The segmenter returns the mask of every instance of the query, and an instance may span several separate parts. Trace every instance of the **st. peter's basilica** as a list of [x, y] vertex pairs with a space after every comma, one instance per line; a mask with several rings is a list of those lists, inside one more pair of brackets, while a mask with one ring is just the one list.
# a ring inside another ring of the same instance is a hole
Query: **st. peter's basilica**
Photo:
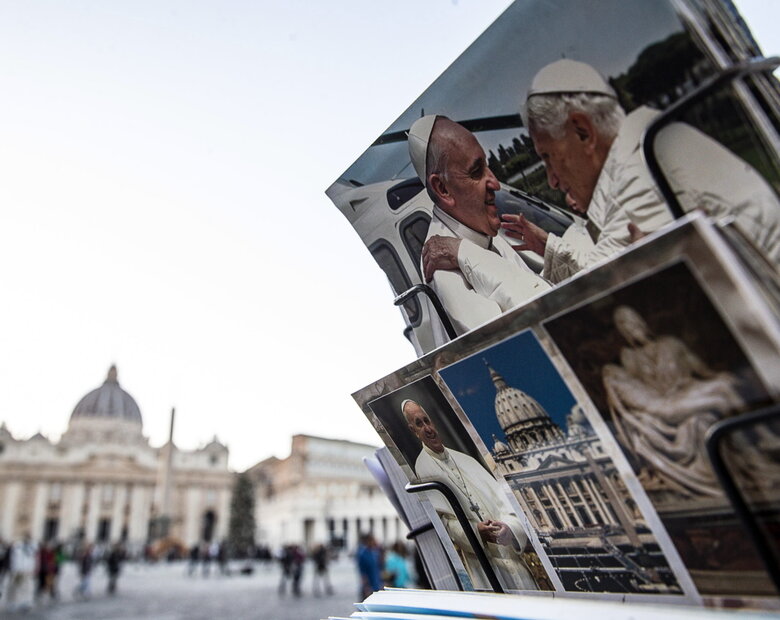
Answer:
[[[120, 386], [116, 366], [111, 367], [103, 384], [85, 395], [73, 409], [66, 432], [54, 443], [39, 433], [27, 439], [16, 439], [4, 423], [0, 425], [0, 540], [19, 540], [26, 532], [39, 541], [112, 543], [122, 541], [131, 553], [139, 553], [147, 543], [164, 539], [186, 549], [197, 543], [226, 539], [228, 532], [231, 496], [236, 474], [228, 468], [228, 448], [216, 439], [196, 450], [182, 450], [170, 441], [156, 449], [143, 434], [141, 410], [133, 397]], [[321, 542], [353, 548], [360, 530], [373, 531], [380, 541], [391, 542], [406, 533], [394, 510], [362, 463], [363, 457], [372, 455], [376, 447], [342, 440], [301, 435], [293, 438], [291, 455], [283, 459], [267, 458], [248, 470], [256, 491], [256, 543], [274, 546], [286, 543], [315, 544]]]

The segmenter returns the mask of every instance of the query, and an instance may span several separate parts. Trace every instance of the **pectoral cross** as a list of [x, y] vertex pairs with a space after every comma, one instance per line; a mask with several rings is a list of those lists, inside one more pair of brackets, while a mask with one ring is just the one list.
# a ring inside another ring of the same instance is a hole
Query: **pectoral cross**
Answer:
[[474, 501], [469, 498], [470, 503], [469, 507], [471, 511], [475, 513], [480, 521], [484, 521], [483, 520], [480, 513], [480, 506], [474, 502]]

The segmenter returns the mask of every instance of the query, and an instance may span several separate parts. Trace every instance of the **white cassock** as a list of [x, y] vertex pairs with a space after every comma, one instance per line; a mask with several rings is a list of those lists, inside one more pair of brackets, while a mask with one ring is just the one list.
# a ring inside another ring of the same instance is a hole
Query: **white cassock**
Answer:
[[[579, 236], [577, 244], [549, 233], [544, 254], [544, 276], [552, 282], [557, 283], [612, 256], [632, 244], [627, 225], [632, 221], [643, 232], [650, 233], [668, 224], [673, 218], [644, 161], [640, 142], [646, 128], [659, 115], [658, 111], [642, 106], [628, 114], [610, 148], [587, 209], [590, 238]], [[655, 146], [659, 163], [684, 211], [689, 212], [699, 207], [715, 219], [733, 216], [737, 225], [756, 243], [774, 265], [780, 265], [780, 204], [772, 188], [755, 169], [710, 137], [685, 123], [676, 122], [665, 127], [658, 135]]]
[[[458, 335], [465, 333], [542, 293], [550, 288], [550, 284], [532, 271], [507, 241], [500, 236], [490, 237], [465, 226], [434, 205], [426, 241], [435, 235], [462, 239], [458, 252], [458, 269], [448, 270], [438, 270], [434, 273], [431, 285], [441, 301]], [[434, 327], [434, 339], [437, 347], [450, 340], [443, 331]]]
[[[473, 527], [476, 537], [481, 540], [476, 527], [479, 522], [487, 520], [499, 521], [508, 525], [516, 540], [517, 550], [513, 544], [502, 545], [483, 542], [483, 546], [492, 565], [506, 587], [510, 589], [531, 590], [539, 589], [519, 553], [525, 546], [527, 537], [520, 521], [508, 503], [497, 482], [488, 471], [473, 458], [463, 453], [445, 448], [441, 455], [424, 446], [415, 463], [416, 476], [422, 481], [437, 481], [446, 484], [457, 496]], [[490, 585], [467, 538], [447, 500], [438, 491], [427, 494], [431, 503], [441, 518], [460, 555], [467, 570], [476, 588], [489, 589]]]

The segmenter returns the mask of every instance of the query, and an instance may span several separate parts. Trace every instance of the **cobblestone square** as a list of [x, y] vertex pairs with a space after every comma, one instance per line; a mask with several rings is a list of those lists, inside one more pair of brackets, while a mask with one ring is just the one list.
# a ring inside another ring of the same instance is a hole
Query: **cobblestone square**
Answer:
[[312, 586], [313, 568], [310, 562], [306, 563], [302, 580], [302, 596], [295, 598], [288, 592], [284, 595], [279, 594], [280, 569], [278, 563], [266, 564], [255, 563], [253, 575], [240, 575], [240, 563], [232, 563], [230, 575], [220, 575], [213, 565], [209, 576], [202, 576], [200, 566], [194, 575], [189, 576], [187, 562], [154, 564], [128, 563], [123, 567], [117, 595], [111, 597], [106, 593], [107, 579], [103, 565], [96, 568], [91, 585], [92, 596], [87, 600], [75, 599], [73, 592], [78, 580], [76, 564], [66, 564], [59, 586], [60, 601], [39, 603], [28, 613], [10, 613], [6, 607], [7, 583], [3, 589], [3, 596], [0, 600], [0, 617], [42, 620], [89, 620], [124, 619], [173, 620], [250, 619], [273, 620], [316, 620], [333, 615], [349, 616], [354, 610], [353, 603], [357, 598], [358, 583], [354, 560], [347, 556], [331, 563], [330, 576], [334, 591], [332, 595], [314, 596]]

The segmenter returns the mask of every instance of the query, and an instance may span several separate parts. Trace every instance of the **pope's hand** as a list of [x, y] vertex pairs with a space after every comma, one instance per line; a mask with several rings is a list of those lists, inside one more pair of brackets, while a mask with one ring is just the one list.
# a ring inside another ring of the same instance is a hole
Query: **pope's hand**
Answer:
[[638, 241], [647, 235], [647, 233], [642, 232], [637, 225], [630, 221], [627, 226], [631, 242], [633, 243]]
[[485, 520], [477, 524], [478, 531], [481, 537], [484, 541], [504, 545], [510, 544], [513, 536], [511, 530], [507, 524], [499, 521], [491, 520]]
[[498, 528], [495, 531], [495, 542], [500, 545], [507, 545], [511, 543], [513, 536], [512, 532], [508, 525], [505, 523], [497, 521], [493, 521], [493, 525]]
[[483, 541], [496, 543], [496, 533], [499, 528], [497, 528], [494, 521], [487, 520], [477, 523], [477, 529]]
[[422, 251], [423, 274], [426, 282], [431, 282], [434, 272], [440, 269], [450, 270], [459, 268], [457, 259], [459, 247], [461, 240], [457, 238], [434, 235], [424, 243]]
[[524, 245], [517, 249], [529, 250], [543, 256], [548, 236], [548, 233], [538, 226], [530, 222], [523, 215], [509, 214], [503, 214], [502, 219], [501, 227], [505, 230], [508, 237], [514, 238], [524, 242]]

